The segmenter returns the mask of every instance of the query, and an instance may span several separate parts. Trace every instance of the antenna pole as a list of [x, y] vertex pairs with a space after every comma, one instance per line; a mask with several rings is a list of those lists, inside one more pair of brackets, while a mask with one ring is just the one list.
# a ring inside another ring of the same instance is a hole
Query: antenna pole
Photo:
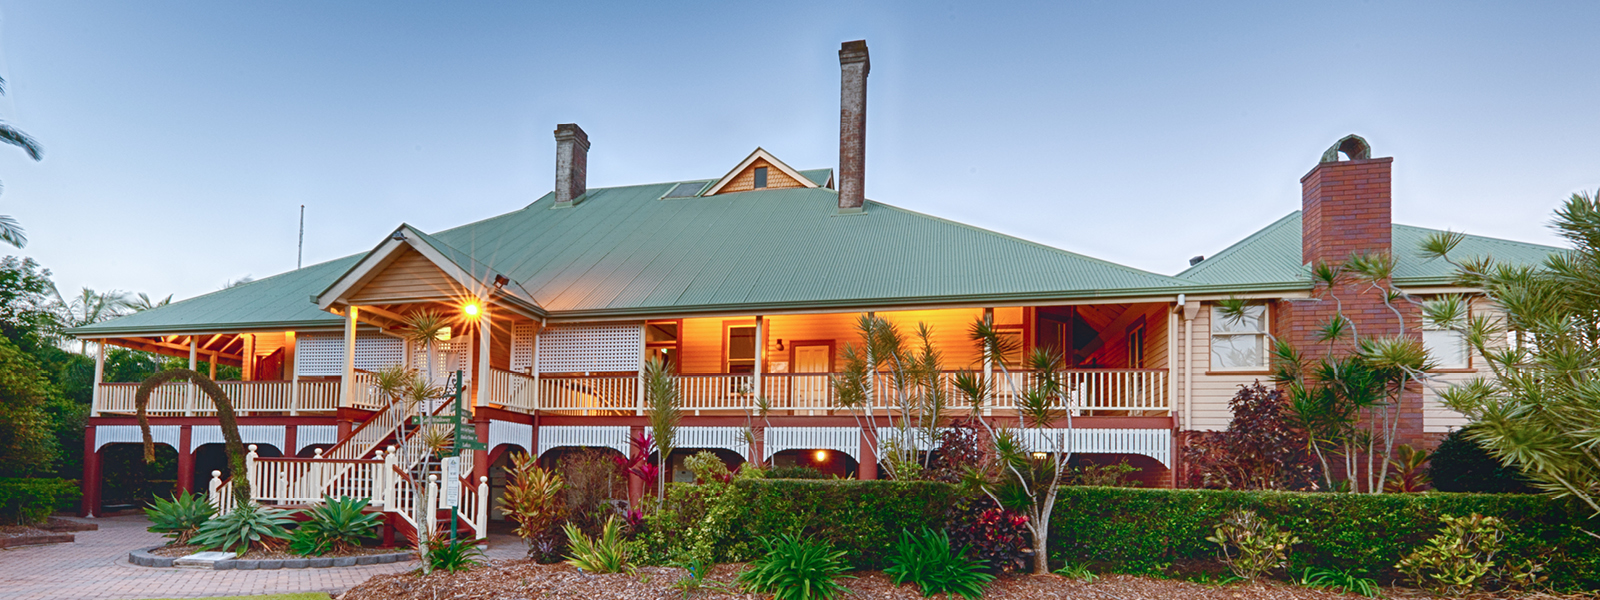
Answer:
[[305, 205], [300, 205], [300, 212], [299, 233], [297, 253], [297, 270], [301, 268], [303, 263], [304, 222]]

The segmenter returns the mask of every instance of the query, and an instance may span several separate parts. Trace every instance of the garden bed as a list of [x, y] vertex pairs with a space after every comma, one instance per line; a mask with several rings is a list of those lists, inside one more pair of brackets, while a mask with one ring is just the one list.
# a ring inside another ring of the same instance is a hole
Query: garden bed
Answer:
[[75, 535], [68, 533], [63, 533], [42, 529], [36, 526], [9, 525], [0, 527], [0, 549], [24, 546], [63, 543], [71, 543], [75, 541]]
[[[413, 572], [377, 576], [337, 597], [337, 600], [431, 600], [445, 597], [460, 600], [513, 598], [588, 599], [653, 599], [685, 597], [674, 583], [688, 576], [685, 569], [664, 567], [639, 567], [631, 573], [592, 575], [566, 565], [545, 565], [526, 560], [493, 561], [465, 572], [451, 573], [438, 572], [424, 577]], [[1125, 600], [1183, 598], [1235, 600], [1360, 598], [1276, 582], [1243, 583], [1215, 586], [1186, 581], [1124, 575], [1106, 575], [1089, 582], [1058, 576], [1005, 575], [988, 586], [982, 598], [998, 600], [1052, 598], [1113, 598]], [[843, 583], [850, 591], [844, 598], [913, 600], [924, 598], [915, 586], [895, 584], [879, 571], [857, 572]], [[738, 592], [731, 584], [744, 565], [719, 564], [707, 578], [707, 584], [687, 597], [711, 599], [754, 599], [768, 596]], [[1418, 590], [1384, 589], [1386, 597], [1432, 597]]]

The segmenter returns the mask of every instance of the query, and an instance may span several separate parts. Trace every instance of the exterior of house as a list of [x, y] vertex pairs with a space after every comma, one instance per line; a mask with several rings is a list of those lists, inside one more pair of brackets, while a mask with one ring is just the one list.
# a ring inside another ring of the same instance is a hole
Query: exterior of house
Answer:
[[[480, 449], [469, 453], [461, 473], [464, 522], [482, 532], [509, 451], [549, 456], [580, 446], [631, 453], [629, 438], [645, 430], [642, 364], [653, 357], [670, 363], [684, 412], [678, 448], [714, 450], [728, 460], [808, 465], [841, 475], [877, 477], [876, 441], [890, 421], [839, 406], [830, 382], [863, 314], [879, 316], [908, 332], [928, 323], [947, 374], [969, 369], [1002, 381], [986, 415], [1015, 419], [1007, 384], [1035, 376], [1017, 366], [985, 362], [967, 334], [975, 320], [988, 320], [1025, 349], [1048, 347], [1063, 351], [1075, 451], [1132, 463], [1150, 485], [1172, 485], [1184, 432], [1225, 428], [1236, 387], [1265, 377], [1269, 335], [1303, 341], [1331, 309], [1315, 298], [1306, 263], [1362, 252], [1392, 252], [1400, 262], [1393, 284], [1418, 295], [1456, 292], [1447, 263], [1417, 260], [1411, 251], [1430, 230], [1390, 223], [1389, 158], [1374, 158], [1360, 137], [1341, 139], [1306, 176], [1301, 209], [1173, 277], [1141, 271], [864, 198], [866, 45], [850, 41], [840, 51], [843, 83], [839, 169], [797, 170], [759, 147], [720, 178], [591, 189], [585, 184], [590, 140], [576, 124], [557, 126], [556, 189], [518, 211], [431, 234], [403, 224], [368, 251], [72, 331], [101, 347], [92, 412], [85, 436], [84, 513], [100, 512], [100, 453], [107, 445], [141, 442], [133, 414], [136, 383], [100, 382], [107, 344], [242, 368], [242, 381], [220, 382], [237, 409], [244, 442], [253, 446], [250, 478], [263, 502], [313, 502], [326, 492], [367, 494], [394, 511], [421, 501], [392, 472], [415, 463], [420, 452], [394, 438], [406, 415], [371, 392], [372, 373], [394, 364], [460, 375]], [[157, 388], [149, 402], [153, 439], [177, 451], [180, 489], [216, 491], [221, 435], [211, 403], [185, 382]], [[1462, 424], [1428, 393], [1408, 400], [1403, 436], [1421, 441]], [[1539, 262], [1556, 248], [1469, 236], [1458, 252], [1516, 262]], [[451, 316], [450, 330], [431, 350], [400, 337], [401, 321], [422, 309]], [[1474, 358], [1450, 332], [1425, 332], [1428, 346], [1448, 358], [1449, 378], [1472, 377]], [[1392, 314], [1354, 299], [1346, 306], [1366, 331], [1398, 330]], [[1216, 301], [1240, 298], [1255, 302], [1251, 318], [1237, 323], [1215, 318]], [[756, 436], [745, 436], [761, 403], [771, 407]]]

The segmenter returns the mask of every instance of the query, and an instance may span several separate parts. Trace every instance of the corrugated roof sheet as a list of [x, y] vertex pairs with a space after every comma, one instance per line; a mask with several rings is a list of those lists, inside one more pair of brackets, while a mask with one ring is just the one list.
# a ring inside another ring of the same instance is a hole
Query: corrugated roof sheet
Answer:
[[[1179, 278], [1206, 285], [1258, 285], [1301, 284], [1309, 286], [1309, 273], [1302, 261], [1302, 224], [1300, 211], [1295, 211], [1213, 256], [1178, 274]], [[1421, 258], [1418, 251], [1425, 238], [1442, 230], [1395, 224], [1392, 230], [1392, 245], [1397, 259], [1395, 282], [1404, 285], [1420, 285], [1449, 284], [1453, 279], [1453, 268], [1446, 260]], [[1466, 234], [1451, 256], [1457, 260], [1491, 257], [1500, 262], [1530, 265], [1542, 263], [1550, 254], [1564, 251], [1560, 248]]]
[[[1119, 265], [872, 201], [861, 214], [837, 215], [837, 192], [824, 188], [792, 188], [748, 191], [708, 197], [658, 199], [679, 181], [648, 185], [592, 189], [573, 207], [556, 209], [551, 193], [521, 210], [421, 237], [454, 262], [474, 273], [500, 273], [519, 283], [542, 307], [559, 317], [629, 314], [675, 314], [730, 309], [859, 307], [988, 299], [1035, 299], [1122, 294], [1176, 293], [1186, 281]], [[78, 335], [340, 325], [339, 317], [317, 310], [310, 300], [353, 266], [360, 256], [351, 256], [194, 298], [166, 307], [74, 330]], [[825, 185], [831, 169], [802, 171], [809, 180]]]

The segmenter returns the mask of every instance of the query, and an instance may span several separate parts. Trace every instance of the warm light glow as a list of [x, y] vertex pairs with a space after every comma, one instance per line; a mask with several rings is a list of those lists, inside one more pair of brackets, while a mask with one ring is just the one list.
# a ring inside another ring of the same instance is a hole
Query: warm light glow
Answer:
[[1038, 460], [1042, 460], [1046, 458], [1048, 454], [1041, 452], [1036, 452], [1032, 454], [1034, 459]]
[[828, 452], [825, 450], [817, 450], [814, 454], [815, 462], [821, 463], [823, 462], [827, 462], [828, 456]]
[[477, 317], [480, 312], [480, 306], [475, 302], [470, 302], [463, 305], [462, 310], [463, 314], [469, 317]]

